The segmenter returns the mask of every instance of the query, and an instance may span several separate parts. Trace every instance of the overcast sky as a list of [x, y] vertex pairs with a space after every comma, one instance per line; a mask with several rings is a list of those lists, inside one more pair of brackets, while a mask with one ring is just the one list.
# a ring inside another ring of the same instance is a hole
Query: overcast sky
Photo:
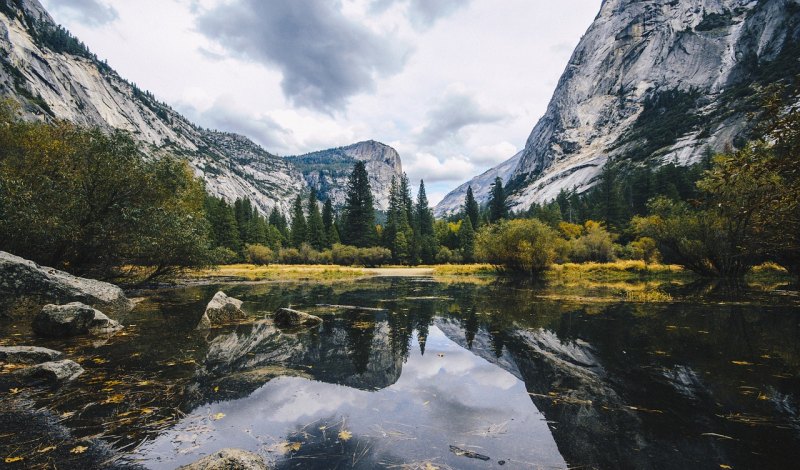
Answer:
[[67, 0], [41, 0], [58, 22], [63, 24], [125, 78], [150, 91], [202, 126], [245, 134], [277, 155], [293, 155], [373, 139], [396, 147], [413, 183], [424, 178], [432, 204], [437, 202], [453, 187], [514, 155], [524, 144], [530, 131], [543, 112], [575, 46], [600, 9], [600, 0]]

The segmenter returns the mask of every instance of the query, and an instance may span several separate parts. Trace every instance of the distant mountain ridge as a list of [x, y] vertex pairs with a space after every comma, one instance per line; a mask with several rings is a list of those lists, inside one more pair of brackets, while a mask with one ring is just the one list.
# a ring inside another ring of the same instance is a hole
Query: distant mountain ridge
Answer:
[[[291, 161], [274, 155], [246, 137], [232, 133], [213, 131], [197, 126], [168, 106], [124, 79], [56, 23], [37, 0], [0, 0], [0, 96], [13, 99], [21, 104], [25, 118], [42, 120], [63, 119], [82, 125], [130, 131], [144, 145], [147, 155], [172, 154], [186, 159], [199, 177], [204, 180], [208, 192], [231, 202], [237, 198], [249, 198], [262, 213], [267, 214], [275, 207], [287, 214], [296, 195], [307, 193], [311, 187], [304, 176]], [[387, 161], [388, 166], [401, 168], [399, 155], [388, 146], [377, 145], [359, 147], [350, 153], [368, 162], [368, 168], [380, 175], [388, 174], [381, 162]], [[388, 182], [377, 176], [373, 189], [377, 199], [383, 200], [388, 192]], [[322, 177], [338, 182], [341, 178], [323, 173]], [[337, 187], [330, 192], [336, 198], [341, 198]], [[385, 159], [393, 151], [393, 158]]]
[[[748, 114], [758, 104], [753, 101], [759, 89], [800, 74], [800, 0], [605, 0], [597, 17], [581, 40], [560, 80], [545, 114], [535, 126], [518, 161], [510, 166], [508, 161], [492, 170], [508, 182], [512, 209], [525, 210], [533, 203], [550, 201], [563, 189], [583, 192], [595, 184], [603, 166], [611, 159], [631, 165], [657, 166], [673, 161], [683, 165], [698, 161], [708, 150], [719, 151], [746, 138], [750, 124]], [[435, 208], [439, 215], [452, 211], [454, 198], [462, 191], [458, 188]]]

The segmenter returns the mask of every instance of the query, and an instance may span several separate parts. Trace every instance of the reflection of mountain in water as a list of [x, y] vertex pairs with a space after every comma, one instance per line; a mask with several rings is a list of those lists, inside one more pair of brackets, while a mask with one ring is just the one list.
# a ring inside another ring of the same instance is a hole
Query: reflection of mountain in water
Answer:
[[396, 382], [401, 373], [403, 361], [407, 353], [406, 349], [397, 350], [392, 344], [392, 330], [385, 317], [356, 320], [345, 318], [328, 318], [320, 328], [296, 332], [284, 331], [274, 326], [271, 321], [263, 321], [238, 328], [233, 332], [217, 336], [210, 341], [208, 351], [196, 374], [201, 402], [220, 398], [220, 389], [224, 392], [224, 398], [228, 399], [246, 396], [272, 378], [279, 376], [301, 376], [328, 383], [364, 390], [382, 389]]

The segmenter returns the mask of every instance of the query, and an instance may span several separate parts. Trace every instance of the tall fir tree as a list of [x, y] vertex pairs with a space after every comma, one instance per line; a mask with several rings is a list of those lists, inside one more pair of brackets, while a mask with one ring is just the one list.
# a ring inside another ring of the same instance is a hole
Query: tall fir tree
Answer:
[[497, 177], [493, 183], [489, 205], [489, 222], [494, 223], [504, 219], [508, 218], [508, 207], [501, 177]]
[[474, 262], [475, 234], [469, 217], [464, 217], [464, 218], [459, 229], [458, 235], [463, 261], [467, 263], [471, 263]]
[[236, 220], [234, 209], [223, 200], [212, 196], [206, 196], [204, 203], [205, 207], [206, 217], [209, 223], [212, 245], [216, 247], [224, 247], [238, 253], [242, 250], [242, 245]]
[[291, 226], [291, 245], [298, 248], [307, 241], [307, 226], [303, 208], [302, 196], [298, 195], [293, 206]]
[[422, 263], [427, 264], [431, 264], [435, 263], [437, 252], [437, 246], [434, 228], [434, 217], [427, 198], [424, 182], [421, 180], [418, 192], [415, 210], [415, 228], [417, 243], [417, 253]]
[[413, 262], [413, 252], [414, 234], [409, 219], [408, 205], [407, 200], [411, 198], [406, 196], [408, 189], [407, 183], [403, 184], [403, 177], [399, 182], [393, 177], [390, 187], [389, 202], [386, 225], [383, 232], [383, 245], [392, 252], [393, 258], [396, 263], [408, 263]]
[[309, 196], [308, 205], [307, 233], [307, 240], [310, 245], [317, 250], [321, 250], [327, 247], [327, 239], [324, 228], [323, 221], [315, 193], [312, 189]]
[[322, 214], [323, 227], [325, 235], [325, 247], [330, 248], [333, 244], [338, 242], [338, 236], [335, 232], [335, 228], [334, 213], [332, 203], [330, 199], [327, 199], [324, 204]]
[[374, 201], [365, 162], [357, 161], [349, 179], [343, 217], [342, 230], [340, 235], [346, 244], [358, 247], [370, 247], [375, 245], [376, 237]]
[[471, 186], [469, 186], [467, 192], [465, 200], [465, 213], [470, 220], [473, 227], [473, 229], [477, 229], [479, 225], [480, 211], [479, 205], [474, 196], [474, 194]]
[[269, 224], [277, 229], [283, 237], [284, 239], [288, 238], [288, 225], [287, 221], [285, 217], [279, 210], [277, 206], [272, 209], [269, 218]]

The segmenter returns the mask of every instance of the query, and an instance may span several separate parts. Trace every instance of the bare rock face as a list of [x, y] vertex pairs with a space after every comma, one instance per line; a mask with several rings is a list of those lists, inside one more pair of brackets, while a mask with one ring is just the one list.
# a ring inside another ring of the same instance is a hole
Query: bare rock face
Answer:
[[241, 309], [242, 301], [228, 296], [223, 292], [219, 291], [212, 299], [209, 303], [198, 325], [197, 329], [206, 329], [214, 325], [233, 322], [245, 319], [247, 316]]
[[70, 360], [60, 360], [62, 361], [47, 362], [16, 371], [11, 375], [16, 379], [26, 383], [45, 383], [49, 385], [55, 385], [73, 380], [79, 376], [84, 372], [83, 368], [78, 364]]
[[0, 362], [16, 364], [38, 364], [58, 360], [63, 357], [63, 353], [50, 349], [32, 346], [16, 346], [12, 347], [0, 347]]
[[117, 316], [125, 315], [133, 308], [133, 304], [119, 287], [108, 283], [74, 276], [59, 270], [41, 266], [33, 262], [5, 252], [0, 251], [0, 314], [12, 317], [26, 317], [33, 316], [46, 304], [60, 303], [77, 301]]
[[276, 325], [285, 327], [313, 326], [322, 323], [322, 319], [316, 316], [288, 308], [281, 308], [274, 314], [274, 321]]
[[[796, 44], [800, 38], [800, 9], [796, 0], [677, 0], [668, 2], [652, 0], [604, 0], [598, 15], [576, 48], [560, 80], [545, 114], [534, 127], [521, 154], [509, 169], [508, 161], [496, 168], [498, 176], [511, 183], [510, 203], [513, 210], [525, 210], [533, 204], [551, 201], [562, 190], [584, 192], [595, 185], [604, 165], [610, 160], [654, 168], [670, 162], [686, 165], [699, 161], [707, 150], [718, 151], [746, 136], [751, 122], [745, 104], [759, 89], [797, 74]], [[460, 198], [447, 196], [435, 211], [439, 216], [449, 213]], [[486, 202], [486, 196], [475, 194], [479, 202]]]
[[205, 457], [189, 465], [180, 467], [179, 470], [268, 470], [273, 467], [267, 465], [261, 457], [256, 454], [239, 449], [235, 449], [227, 448]]

